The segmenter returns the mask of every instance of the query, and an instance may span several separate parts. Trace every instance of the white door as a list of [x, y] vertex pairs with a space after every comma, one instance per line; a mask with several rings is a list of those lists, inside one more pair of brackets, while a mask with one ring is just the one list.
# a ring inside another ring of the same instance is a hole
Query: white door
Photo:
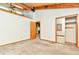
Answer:
[[58, 18], [60, 19], [56, 19], [56, 34], [57, 42], [63, 44], [65, 43], [65, 18]]

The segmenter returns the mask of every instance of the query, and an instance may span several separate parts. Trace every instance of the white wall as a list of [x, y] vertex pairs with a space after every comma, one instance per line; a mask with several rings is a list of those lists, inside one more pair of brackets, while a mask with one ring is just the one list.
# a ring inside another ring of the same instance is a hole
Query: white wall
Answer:
[[0, 45], [11, 43], [23, 40], [26, 40], [30, 38], [30, 23], [29, 19], [24, 17], [12, 14], [6, 12], [0, 11]]
[[66, 9], [52, 9], [40, 10], [36, 10], [35, 18], [40, 20], [41, 24], [41, 38], [44, 39], [52, 41], [55, 41], [55, 18], [57, 17], [69, 15], [74, 14], [78, 14], [79, 12], [79, 8], [70, 8]]
[[34, 17], [34, 12], [32, 11], [23, 11], [23, 14], [27, 17], [33, 19]]

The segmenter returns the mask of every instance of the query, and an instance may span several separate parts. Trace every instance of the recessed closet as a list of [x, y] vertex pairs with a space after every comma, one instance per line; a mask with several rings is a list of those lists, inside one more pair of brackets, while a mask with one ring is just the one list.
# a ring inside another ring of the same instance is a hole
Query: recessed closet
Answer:
[[77, 29], [77, 15], [76, 14], [74, 15], [70, 15], [61, 17], [57, 17], [56, 20], [56, 42], [62, 44], [68, 44], [66, 43], [72, 44], [77, 46], [78, 41], [77, 43], [78, 39], [77, 35], [78, 37]]

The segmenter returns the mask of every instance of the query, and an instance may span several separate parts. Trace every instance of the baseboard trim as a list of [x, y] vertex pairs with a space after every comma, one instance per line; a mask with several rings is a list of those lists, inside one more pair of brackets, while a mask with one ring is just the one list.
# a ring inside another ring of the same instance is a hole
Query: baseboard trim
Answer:
[[13, 44], [24, 41], [29, 41], [31, 39], [24, 39], [26, 40], [22, 40], [14, 42], [4, 44], [0, 45], [1, 46], [3, 46]]
[[47, 40], [43, 39], [40, 39], [40, 40], [49, 42], [50, 43], [55, 43], [57, 42]]
[[76, 43], [70, 42], [65, 41], [67, 42], [64, 43], [72, 44], [76, 45]]

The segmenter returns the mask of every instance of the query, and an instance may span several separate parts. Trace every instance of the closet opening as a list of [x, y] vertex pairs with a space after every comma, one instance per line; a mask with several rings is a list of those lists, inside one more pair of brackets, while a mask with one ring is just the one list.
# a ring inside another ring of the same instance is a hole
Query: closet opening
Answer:
[[56, 20], [56, 42], [62, 44], [75, 45], [77, 48], [78, 46], [78, 25], [77, 18], [77, 14], [73, 15], [70, 15], [61, 17], [57, 17]]
[[70, 17], [66, 17], [65, 20], [65, 35], [66, 43], [69, 44], [73, 44], [71, 45], [76, 44], [76, 16], [72, 16]]

